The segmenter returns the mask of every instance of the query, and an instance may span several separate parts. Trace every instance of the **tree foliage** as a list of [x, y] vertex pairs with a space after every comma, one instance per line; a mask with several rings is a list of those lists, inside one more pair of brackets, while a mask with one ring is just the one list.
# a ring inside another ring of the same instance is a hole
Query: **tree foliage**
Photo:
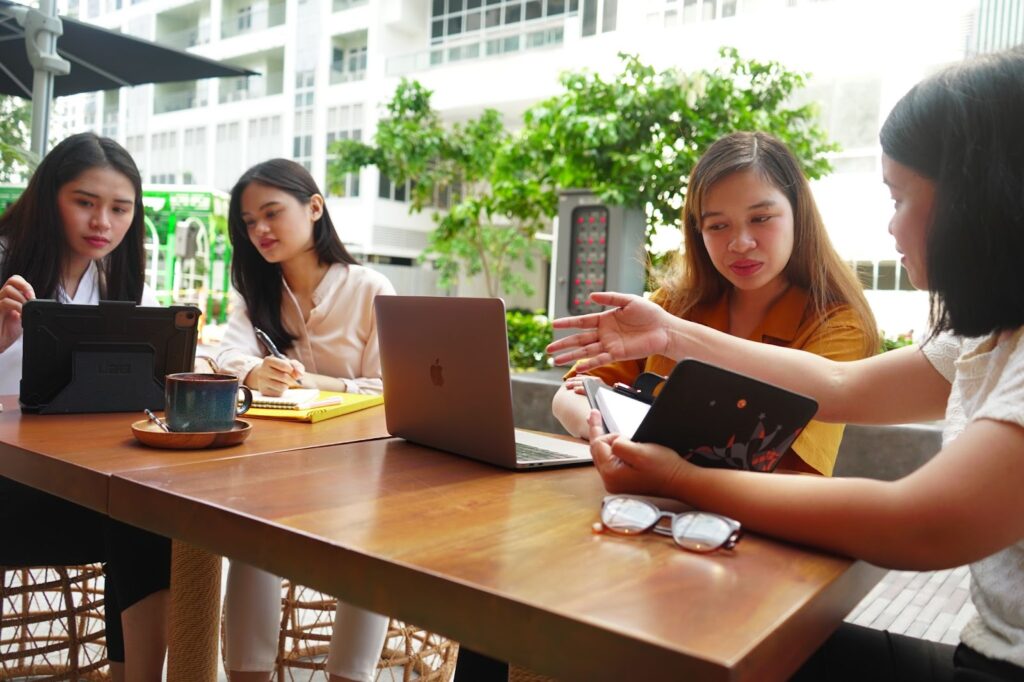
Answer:
[[28, 101], [0, 95], [0, 182], [12, 182], [22, 179], [34, 164], [32, 154], [28, 151], [29, 143], [31, 106]]
[[795, 152], [809, 178], [819, 177], [831, 170], [825, 154], [836, 148], [815, 123], [813, 106], [790, 106], [791, 96], [805, 84], [805, 75], [788, 70], [779, 63], [742, 59], [734, 48], [722, 48], [720, 66], [687, 74], [677, 68], [658, 71], [631, 55], [620, 55], [623, 69], [610, 80], [588, 70], [562, 74], [562, 92], [533, 106], [524, 114], [523, 127], [514, 134], [506, 129], [498, 112], [487, 108], [478, 118], [447, 127], [430, 104], [431, 92], [415, 81], [402, 80], [379, 123], [373, 146], [350, 140], [339, 141], [332, 150], [339, 157], [329, 168], [330, 183], [337, 186], [347, 174], [372, 163], [395, 182], [414, 181], [410, 210], [426, 210], [439, 194], [451, 193], [450, 210], [433, 212], [437, 226], [422, 257], [433, 259], [446, 285], [463, 275], [483, 275], [491, 295], [517, 290], [531, 293], [526, 281], [514, 273], [516, 262], [532, 268], [537, 258], [547, 255], [547, 245], [535, 236], [557, 210], [557, 191], [568, 188], [590, 188], [606, 202], [646, 209], [649, 236], [658, 225], [678, 225], [688, 177], [700, 154], [720, 136], [739, 130], [759, 130], [778, 136]]

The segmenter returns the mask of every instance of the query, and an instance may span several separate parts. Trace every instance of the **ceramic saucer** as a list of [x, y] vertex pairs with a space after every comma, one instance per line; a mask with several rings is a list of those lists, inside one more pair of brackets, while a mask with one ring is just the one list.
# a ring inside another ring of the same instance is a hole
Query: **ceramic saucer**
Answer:
[[156, 424], [148, 420], [139, 420], [131, 425], [132, 432], [136, 439], [147, 446], [159, 448], [174, 449], [195, 449], [224, 447], [238, 444], [244, 441], [249, 435], [252, 429], [251, 424], [243, 420], [236, 420], [232, 429], [226, 431], [206, 432], [165, 432]]

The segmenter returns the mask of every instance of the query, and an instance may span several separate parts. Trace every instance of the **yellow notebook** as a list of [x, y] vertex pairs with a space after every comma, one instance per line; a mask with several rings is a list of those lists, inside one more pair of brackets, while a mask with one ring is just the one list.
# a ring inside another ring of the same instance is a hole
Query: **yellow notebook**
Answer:
[[383, 396], [347, 393], [327, 391], [321, 391], [317, 402], [326, 401], [333, 398], [338, 398], [339, 402], [302, 409], [251, 407], [242, 417], [261, 418], [313, 423], [383, 404]]

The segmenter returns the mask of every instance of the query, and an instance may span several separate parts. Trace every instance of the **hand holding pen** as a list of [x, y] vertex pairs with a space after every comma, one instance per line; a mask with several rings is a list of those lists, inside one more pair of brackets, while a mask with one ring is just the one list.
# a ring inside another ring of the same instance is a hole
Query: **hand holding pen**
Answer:
[[[260, 328], [254, 326], [254, 332], [258, 340], [265, 348], [270, 355], [289, 364], [287, 371], [277, 365], [273, 365], [272, 369], [278, 372], [286, 373], [293, 379], [298, 386], [302, 386], [302, 382], [300, 378], [304, 369], [301, 364], [286, 357], [277, 347], [269, 336]], [[283, 389], [280, 389], [276, 384], [285, 383], [278, 380], [270, 380], [271, 386], [264, 386], [263, 380], [257, 383], [262, 384], [256, 387], [263, 393], [271, 395], [275, 393], [283, 393]], [[286, 384], [283, 388], [287, 388]]]

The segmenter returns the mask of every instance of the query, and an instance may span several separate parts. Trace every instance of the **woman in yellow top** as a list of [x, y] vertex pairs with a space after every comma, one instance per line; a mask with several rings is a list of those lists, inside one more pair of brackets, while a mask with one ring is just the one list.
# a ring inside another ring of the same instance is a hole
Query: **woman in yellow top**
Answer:
[[[694, 321], [741, 338], [804, 350], [833, 360], [854, 361], [876, 353], [879, 339], [873, 317], [857, 279], [832, 247], [807, 182], [794, 155], [782, 142], [765, 133], [733, 133], [712, 144], [691, 172], [683, 213], [684, 249], [652, 300], [681, 318]], [[812, 421], [779, 463], [781, 468], [831, 475], [844, 426]], [[575, 436], [587, 437], [589, 408], [578, 378], [572, 370], [566, 376], [565, 390], [557, 391], [552, 410], [564, 427]], [[644, 371], [668, 376], [676, 362], [660, 355], [644, 359], [612, 363], [587, 372], [608, 384], [631, 383]]]

